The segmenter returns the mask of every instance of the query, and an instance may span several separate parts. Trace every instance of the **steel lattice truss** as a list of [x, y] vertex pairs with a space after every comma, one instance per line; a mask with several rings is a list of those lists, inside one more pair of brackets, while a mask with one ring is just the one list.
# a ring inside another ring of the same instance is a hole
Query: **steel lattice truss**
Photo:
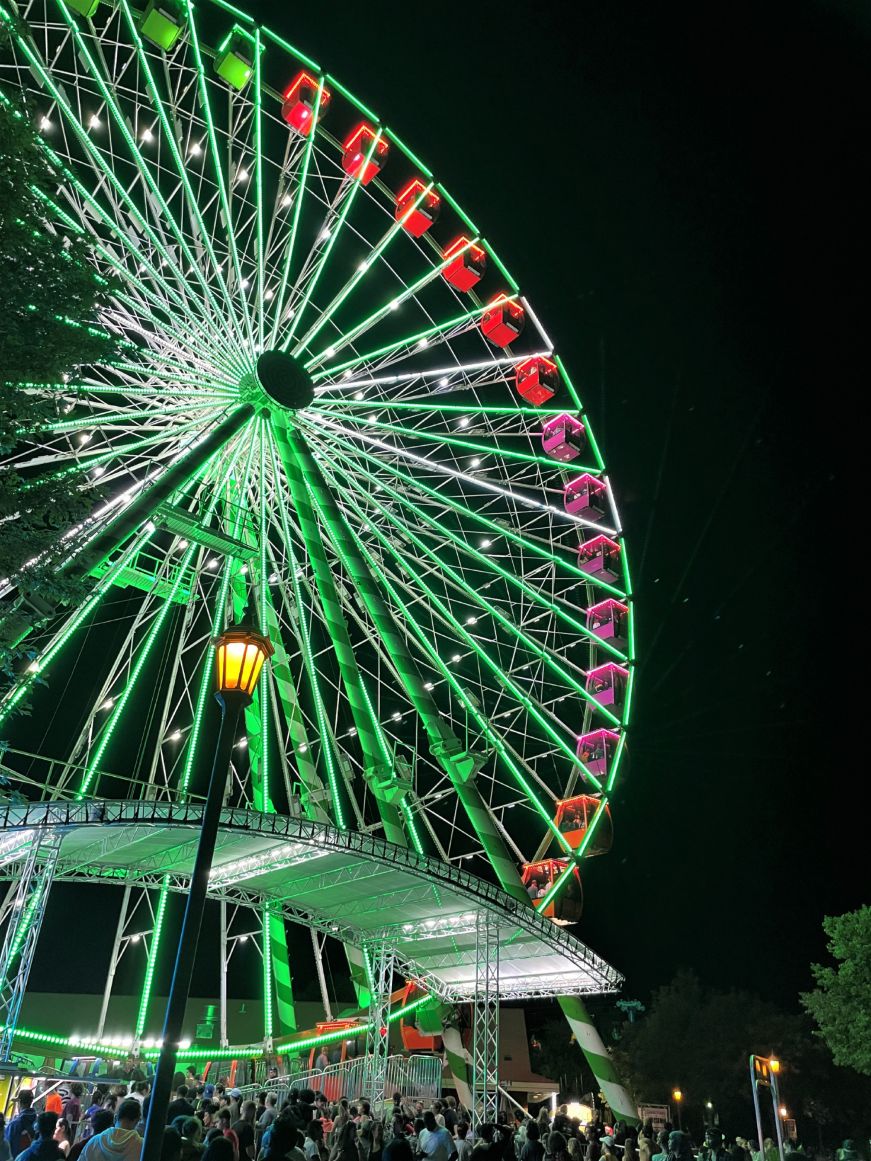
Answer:
[[[625, 645], [592, 633], [585, 610], [608, 598], [629, 604], [630, 588], [620, 525], [603, 461], [573, 386], [536, 314], [478, 229], [413, 154], [335, 81], [273, 34], [219, 4], [179, 3], [179, 37], [165, 53], [143, 34], [143, 14], [126, 0], [100, 4], [89, 18], [60, 0], [0, 0], [0, 17], [12, 34], [11, 56], [0, 67], [4, 101], [35, 119], [58, 181], [45, 212], [58, 235], [88, 237], [97, 269], [116, 289], [99, 326], [116, 340], [118, 356], [58, 384], [33, 385], [57, 401], [58, 420], [24, 438], [6, 465], [41, 477], [56, 473], [103, 492], [91, 518], [66, 537], [70, 559], [160, 480], [243, 405], [252, 408], [234, 434], [95, 567], [92, 596], [31, 638], [36, 660], [0, 706], [1, 724], [42, 680], [63, 669], [70, 640], [81, 650], [74, 729], [5, 755], [6, 772], [42, 799], [131, 798], [182, 804], [202, 792], [212, 730], [208, 640], [248, 607], [277, 647], [235, 752], [227, 805], [328, 822], [340, 832], [375, 836], [495, 879], [521, 896], [516, 868], [549, 852], [573, 856], [552, 820], [556, 801], [582, 791], [599, 795], [603, 812], [622, 759], [631, 689], [631, 606]], [[312, 403], [288, 413], [265, 399], [256, 370], [264, 350], [289, 353], [314, 384]], [[542, 450], [542, 422], [565, 411], [584, 419], [586, 449], [567, 467]], [[559, 391], [545, 406], [533, 407], [516, 392], [517, 366], [535, 355], [557, 360]], [[447, 280], [445, 250], [459, 235], [488, 255], [487, 274], [464, 293]], [[482, 319], [494, 294], [522, 305], [526, 327], [510, 346], [495, 346], [482, 334]], [[313, 132], [294, 132], [282, 115], [282, 91], [301, 67], [314, 79]], [[432, 229], [413, 238], [396, 194], [412, 177], [421, 179], [413, 211], [436, 191], [443, 211]], [[562, 503], [565, 484], [584, 472], [607, 485], [602, 516], [570, 514]], [[620, 545], [617, 575], [593, 577], [578, 565], [577, 545], [601, 533]], [[588, 673], [608, 661], [629, 670], [624, 704], [603, 705], [590, 693]], [[602, 727], [620, 740], [604, 775], [578, 761], [577, 735]], [[344, 141], [363, 115], [371, 127], [357, 175], [347, 172]], [[250, 61], [250, 79], [238, 89], [219, 70], [228, 43]], [[358, 179], [386, 141], [390, 161], [370, 182]], [[121, 623], [120, 643], [108, 654], [100, 641], [105, 623]]]

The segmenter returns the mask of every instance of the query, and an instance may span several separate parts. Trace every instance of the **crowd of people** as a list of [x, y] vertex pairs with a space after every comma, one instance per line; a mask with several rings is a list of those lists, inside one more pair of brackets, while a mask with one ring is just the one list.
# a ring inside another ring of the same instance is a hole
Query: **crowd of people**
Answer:
[[[292, 1090], [280, 1103], [276, 1093], [265, 1090], [246, 1100], [238, 1089], [221, 1084], [203, 1084], [190, 1069], [187, 1076], [177, 1074], [163, 1132], [161, 1161], [779, 1161], [778, 1149], [769, 1139], [759, 1151], [740, 1135], [727, 1143], [719, 1131], [709, 1130], [698, 1148], [689, 1134], [669, 1127], [657, 1133], [649, 1123], [638, 1129], [622, 1125], [582, 1124], [563, 1105], [553, 1114], [544, 1107], [534, 1116], [519, 1108], [473, 1130], [468, 1113], [451, 1096], [428, 1103], [406, 1100], [398, 1093], [374, 1112], [369, 1101], [329, 1100], [322, 1092]], [[98, 1085], [86, 1096], [80, 1083], [67, 1085], [63, 1099], [54, 1085], [43, 1097], [24, 1087], [18, 1092], [16, 1113], [6, 1124], [0, 1115], [0, 1161], [139, 1161], [151, 1090], [147, 1081], [134, 1081], [129, 1085]], [[837, 1161], [860, 1161], [848, 1141]], [[803, 1151], [793, 1141], [789, 1151]]]

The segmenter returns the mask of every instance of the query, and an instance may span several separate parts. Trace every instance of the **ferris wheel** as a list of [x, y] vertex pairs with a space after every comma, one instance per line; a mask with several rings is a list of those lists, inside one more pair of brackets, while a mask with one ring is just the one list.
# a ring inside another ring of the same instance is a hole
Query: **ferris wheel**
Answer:
[[[604, 460], [567, 369], [533, 308], [488, 239], [414, 153], [334, 78], [274, 33], [224, 2], [93, 0], [0, 0], [12, 51], [0, 68], [4, 102], [34, 119], [58, 182], [45, 216], [59, 236], [86, 238], [97, 270], [115, 289], [97, 325], [114, 341], [114, 357], [40, 389], [57, 402], [57, 421], [24, 437], [7, 463], [22, 473], [71, 475], [99, 495], [92, 515], [66, 539], [66, 562], [93, 577], [90, 596], [31, 635], [32, 661], [0, 705], [0, 722], [11, 741], [3, 766], [29, 794], [52, 800], [195, 801], [206, 776], [211, 637], [247, 614], [276, 648], [234, 752], [227, 804], [327, 822], [340, 831], [371, 835], [497, 884], [560, 925], [579, 920], [581, 861], [610, 847], [610, 799], [624, 756], [634, 671], [631, 590], [621, 526]], [[66, 674], [64, 729], [41, 729], [51, 716], [53, 673]], [[27, 698], [39, 709], [23, 742], [14, 711]]]

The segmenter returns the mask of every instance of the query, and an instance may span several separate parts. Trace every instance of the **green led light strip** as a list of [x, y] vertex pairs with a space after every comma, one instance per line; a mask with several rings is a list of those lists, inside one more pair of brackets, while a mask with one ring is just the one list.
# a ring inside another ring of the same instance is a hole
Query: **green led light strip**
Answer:
[[[57, 1035], [20, 1027], [15, 1030], [17, 1038], [73, 1049], [79, 1052], [92, 1052], [100, 1054], [117, 1053], [120, 1057], [130, 1053], [131, 1043], [100, 1042]], [[186, 1050], [180, 1054], [184, 1060], [228, 1060], [263, 1056], [263, 1043], [251, 1045], [241, 1045], [226, 1049], [200, 1049]], [[274, 1050], [281, 1054], [291, 1051], [304, 1049], [336, 1041], [348, 1036], [348, 1029], [341, 1030], [316, 1036], [296, 1039], [283, 1038]], [[437, 1002], [434, 997], [426, 995], [394, 1011], [387, 1016], [387, 1023], [391, 1024], [425, 1004], [433, 1004]], [[159, 1056], [160, 1048], [140, 1047], [140, 1055], [154, 1060]], [[368, 1021], [353, 1026], [353, 1031], [358, 1034], [367, 1031], [372, 1023]]]

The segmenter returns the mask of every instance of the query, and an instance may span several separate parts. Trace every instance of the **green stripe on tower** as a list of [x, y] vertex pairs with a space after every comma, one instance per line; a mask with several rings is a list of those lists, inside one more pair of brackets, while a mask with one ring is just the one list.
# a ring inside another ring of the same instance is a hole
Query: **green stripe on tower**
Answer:
[[577, 1042], [581, 1048], [597, 1083], [616, 1119], [631, 1124], [640, 1124], [635, 1105], [629, 1093], [619, 1080], [616, 1070], [607, 1050], [580, 997], [562, 996], [559, 1001]]

